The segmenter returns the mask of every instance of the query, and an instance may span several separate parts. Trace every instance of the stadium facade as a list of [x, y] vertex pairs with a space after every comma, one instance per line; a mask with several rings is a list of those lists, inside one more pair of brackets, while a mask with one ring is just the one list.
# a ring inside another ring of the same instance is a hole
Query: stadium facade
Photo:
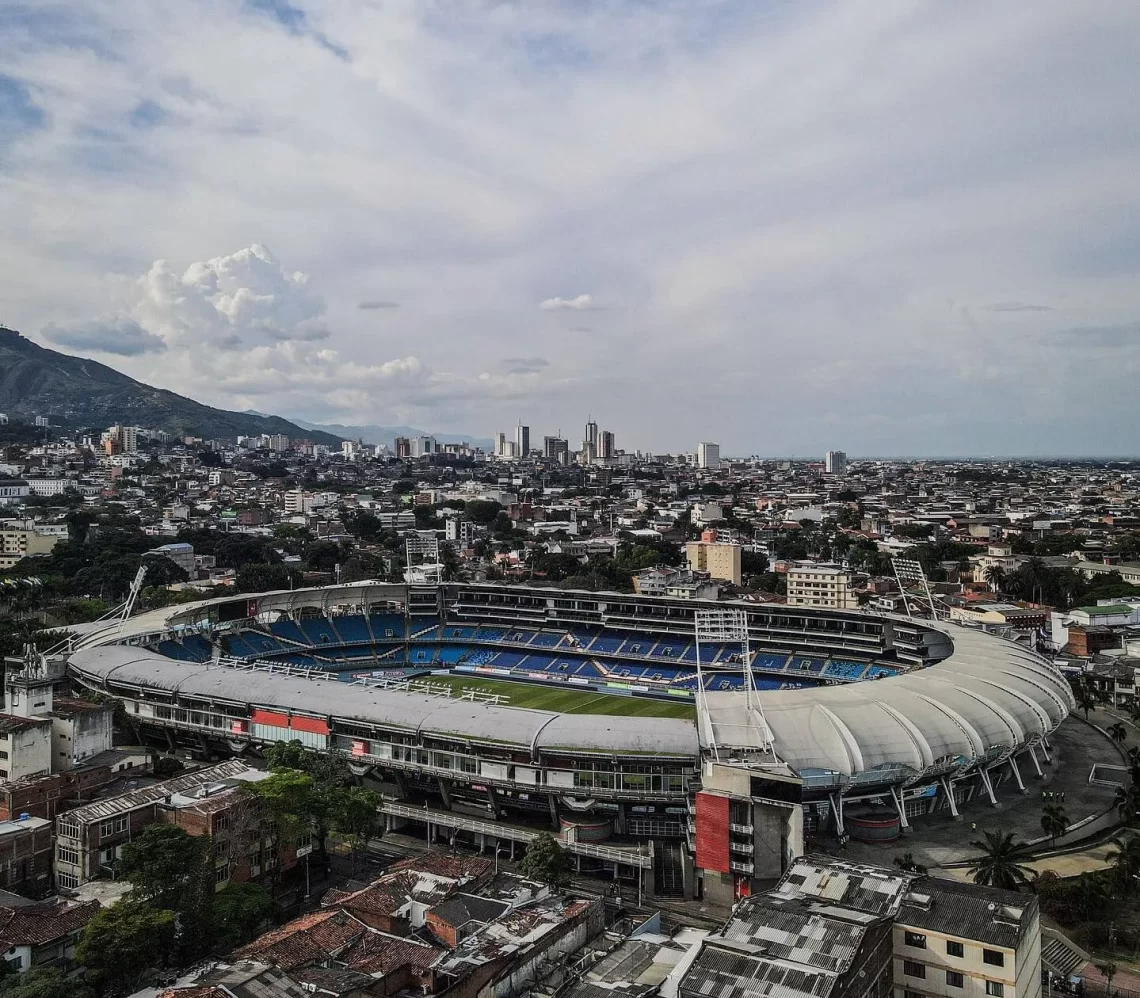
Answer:
[[[257, 752], [268, 743], [296, 739], [313, 749], [345, 753], [358, 776], [381, 783], [390, 827], [416, 824], [433, 836], [461, 837], [480, 846], [525, 843], [539, 825], [559, 829], [579, 865], [605, 868], [651, 892], [727, 900], [774, 882], [817, 831], [871, 838], [896, 836], [917, 815], [944, 809], [953, 818], [964, 800], [1021, 791], [1049, 754], [1049, 737], [1074, 706], [1069, 685], [1048, 661], [1022, 645], [961, 625], [870, 613], [477, 584], [423, 587], [369, 583], [215, 599], [147, 613], [90, 630], [77, 640], [68, 665], [74, 682], [117, 697], [145, 733], [202, 754]], [[747, 643], [711, 640], [693, 640], [699, 612], [739, 610]], [[563, 708], [537, 709], [535, 695]]]

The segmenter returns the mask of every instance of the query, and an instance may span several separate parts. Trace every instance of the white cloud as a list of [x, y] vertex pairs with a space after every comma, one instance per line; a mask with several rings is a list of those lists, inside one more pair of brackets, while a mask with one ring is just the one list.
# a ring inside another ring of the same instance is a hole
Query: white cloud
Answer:
[[591, 295], [587, 294], [581, 294], [573, 298], [567, 299], [559, 297], [548, 298], [539, 303], [539, 309], [544, 311], [563, 310], [587, 310], [594, 307]]
[[326, 308], [324, 300], [308, 290], [308, 276], [300, 271], [288, 272], [263, 245], [257, 243], [229, 255], [192, 263], [180, 274], [165, 260], [157, 260], [137, 285], [139, 296], [135, 306], [136, 317], [149, 328], [157, 329], [166, 340], [199, 344], [205, 342], [247, 345], [260, 341], [318, 340], [329, 335], [323, 319]]
[[[1067, 391], [1059, 353], [1107, 345], [1140, 319], [1140, 194], [1135, 183], [1140, 149], [1132, 97], [1139, 79], [1140, 8], [1122, 3], [915, 6], [902, 0], [860, 0], [830, 5], [678, 2], [575, 5], [471, 2], [442, 17], [432, 4], [297, 0], [275, 4], [44, 1], [6, 14], [0, 57], [10, 99], [0, 123], [0, 292], [5, 323], [29, 330], [94, 328], [87, 316], [124, 316], [169, 349], [120, 355], [128, 372], [223, 405], [387, 424], [409, 413], [419, 425], [487, 434], [525, 417], [535, 429], [577, 426], [591, 410], [627, 445], [672, 451], [706, 437], [745, 453], [1000, 452], [1132, 448], [1140, 427], [1127, 344], [1112, 351], [1114, 364], [1082, 365], [1082, 394]], [[699, 409], [668, 404], [678, 376], [718, 386]], [[802, 410], [804, 390], [826, 382], [828, 405]], [[839, 425], [825, 413], [867, 414]], [[550, 366], [500, 361], [542, 357]]]

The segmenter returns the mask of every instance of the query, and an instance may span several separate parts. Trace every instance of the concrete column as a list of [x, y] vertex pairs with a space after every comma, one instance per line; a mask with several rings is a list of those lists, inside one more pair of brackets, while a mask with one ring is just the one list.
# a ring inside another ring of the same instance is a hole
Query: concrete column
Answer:
[[843, 817], [843, 800], [841, 794], [833, 793], [829, 795], [829, 800], [834, 819], [835, 819], [837, 835], [842, 838], [845, 834], [845, 829]]
[[452, 802], [449, 784], [446, 779], [439, 777], [438, 782], [444, 809], [450, 811], [452, 808]]
[[1028, 793], [1019, 770], [1015, 757], [1012, 754], [1009, 759], [1010, 766], [1019, 789], [1022, 794]]
[[951, 785], [946, 777], [942, 777], [940, 782], [946, 795], [947, 801], [953, 820], [961, 820], [961, 816], [958, 810]]
[[1041, 766], [1036, 754], [1034, 746], [1029, 746], [1029, 754], [1034, 766], [1038, 779], [1043, 777]]
[[560, 831], [560, 823], [555, 794], [548, 794], [548, 801], [552, 827], [555, 832]]
[[397, 791], [397, 795], [400, 800], [407, 800], [407, 788], [403, 773], [399, 770], [393, 770], [393, 781]]
[[501, 816], [501, 812], [498, 803], [497, 795], [492, 787], [487, 787], [487, 796], [489, 805], [491, 810], [491, 814], [494, 820], [499, 820]]
[[620, 835], [626, 834], [627, 828], [627, 811], [625, 802], [619, 800], [617, 815], [615, 821], [615, 832]]
[[996, 808], [1000, 806], [994, 793], [991, 777], [987, 768], [983, 767], [978, 770], [978, 775], [990, 801], [992, 806]]
[[890, 791], [900, 818], [900, 827], [905, 834], [911, 830], [903, 802], [897, 788], [891, 786]]

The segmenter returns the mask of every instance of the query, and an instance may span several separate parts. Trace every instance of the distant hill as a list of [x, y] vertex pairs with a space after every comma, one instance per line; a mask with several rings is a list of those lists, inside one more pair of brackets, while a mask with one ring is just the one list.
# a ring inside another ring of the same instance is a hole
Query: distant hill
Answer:
[[11, 417], [31, 422], [35, 416], [48, 416], [53, 425], [75, 428], [127, 424], [205, 438], [232, 439], [237, 436], [280, 433], [336, 446], [341, 438], [332, 433], [306, 429], [281, 417], [234, 412], [213, 408], [174, 393], [147, 385], [93, 360], [72, 356], [39, 346], [12, 329], [0, 326], [0, 411]]
[[434, 433], [408, 426], [317, 424], [296, 420], [304, 428], [331, 433], [343, 438], [358, 439], [369, 444], [384, 444], [391, 447], [396, 437], [433, 436], [439, 443], [467, 443], [474, 447], [480, 447], [485, 450], [491, 450], [494, 442], [489, 438], [481, 438], [463, 434]]

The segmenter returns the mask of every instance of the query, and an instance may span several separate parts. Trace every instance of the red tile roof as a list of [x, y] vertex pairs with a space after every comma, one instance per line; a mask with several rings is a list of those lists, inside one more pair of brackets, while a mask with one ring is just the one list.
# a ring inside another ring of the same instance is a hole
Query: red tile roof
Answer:
[[323, 962], [330, 955], [337, 955], [351, 942], [370, 930], [343, 910], [314, 911], [265, 934], [235, 952], [234, 957], [258, 960], [274, 964], [286, 970], [311, 963]]
[[40, 946], [62, 938], [82, 928], [102, 907], [97, 900], [74, 904], [64, 901], [43, 903], [16, 908], [0, 908], [0, 952], [15, 946]]

